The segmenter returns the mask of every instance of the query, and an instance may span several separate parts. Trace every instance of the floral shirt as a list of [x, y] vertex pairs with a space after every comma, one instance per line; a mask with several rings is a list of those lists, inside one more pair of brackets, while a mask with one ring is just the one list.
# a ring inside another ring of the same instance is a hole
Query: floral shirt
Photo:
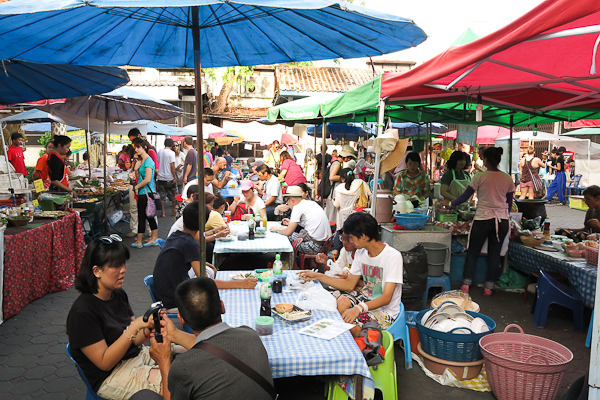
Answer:
[[418, 175], [415, 177], [410, 177], [408, 174], [408, 170], [404, 170], [396, 177], [394, 185], [395, 189], [402, 194], [410, 196], [415, 195], [419, 197], [419, 198], [423, 198], [423, 192], [431, 187], [429, 185], [429, 180], [427, 176], [423, 171], [419, 171]]

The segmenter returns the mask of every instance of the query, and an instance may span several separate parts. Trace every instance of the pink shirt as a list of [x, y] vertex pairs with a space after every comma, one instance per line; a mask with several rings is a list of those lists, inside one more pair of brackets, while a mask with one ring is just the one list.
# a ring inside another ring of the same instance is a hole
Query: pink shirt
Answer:
[[290, 159], [286, 159], [281, 165], [281, 171], [287, 170], [285, 177], [285, 181], [288, 186], [294, 186], [300, 183], [307, 182], [307, 181], [301, 169], [296, 162]]
[[158, 157], [156, 151], [152, 149], [149, 149], [148, 155], [151, 157], [154, 162], [156, 170], [158, 170], [159, 166]]

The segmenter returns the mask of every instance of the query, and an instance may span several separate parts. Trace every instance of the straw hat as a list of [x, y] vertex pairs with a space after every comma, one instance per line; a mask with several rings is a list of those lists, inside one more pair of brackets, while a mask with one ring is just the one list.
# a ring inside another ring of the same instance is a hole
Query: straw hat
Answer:
[[355, 151], [353, 147], [349, 145], [344, 145], [342, 148], [342, 149], [339, 154], [339, 156], [344, 157], [351, 157], [356, 158], [356, 156]]
[[380, 168], [380, 174], [384, 173], [395, 168], [400, 162], [403, 159], [407, 149], [409, 141], [409, 139], [399, 139], [393, 151], [389, 152], [386, 158], [381, 161]]
[[303, 193], [302, 189], [298, 186], [289, 186], [285, 194], [283, 194], [283, 197], [302, 197]]

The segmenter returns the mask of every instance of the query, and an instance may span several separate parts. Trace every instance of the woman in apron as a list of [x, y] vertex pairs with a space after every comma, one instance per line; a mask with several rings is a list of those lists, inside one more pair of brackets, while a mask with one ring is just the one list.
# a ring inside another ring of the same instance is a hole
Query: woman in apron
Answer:
[[454, 200], [465, 192], [471, 181], [469, 174], [464, 171], [467, 155], [461, 151], [454, 151], [451, 156], [446, 165], [447, 165], [448, 171], [442, 176], [441, 183], [441, 190], [440, 192], [444, 199], [450, 201]]
[[487, 170], [476, 175], [468, 186], [466, 191], [450, 203], [454, 208], [465, 202], [477, 191], [478, 203], [476, 212], [469, 237], [469, 242], [464, 266], [462, 291], [468, 292], [474, 276], [478, 257], [486, 240], [488, 244], [487, 260], [488, 264], [484, 295], [491, 295], [495, 284], [500, 274], [500, 256], [503, 243], [508, 233], [509, 227], [508, 219], [510, 206], [513, 204], [514, 186], [511, 176], [497, 169], [503, 152], [503, 148], [489, 147], [484, 152], [484, 164]]

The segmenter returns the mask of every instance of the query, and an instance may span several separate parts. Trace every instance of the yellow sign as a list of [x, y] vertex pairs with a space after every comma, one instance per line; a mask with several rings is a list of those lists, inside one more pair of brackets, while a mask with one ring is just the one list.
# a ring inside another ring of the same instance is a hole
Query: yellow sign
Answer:
[[73, 154], [77, 154], [86, 150], [86, 134], [85, 130], [77, 130], [75, 131], [71, 131], [67, 132], [67, 136], [72, 140], [70, 149]]
[[35, 187], [35, 191], [38, 193], [44, 191], [45, 189], [43, 182], [43, 180], [39, 179], [33, 182]]
[[34, 207], [38, 207], [39, 205], [39, 204], [38, 200], [33, 200], [32, 203]]

